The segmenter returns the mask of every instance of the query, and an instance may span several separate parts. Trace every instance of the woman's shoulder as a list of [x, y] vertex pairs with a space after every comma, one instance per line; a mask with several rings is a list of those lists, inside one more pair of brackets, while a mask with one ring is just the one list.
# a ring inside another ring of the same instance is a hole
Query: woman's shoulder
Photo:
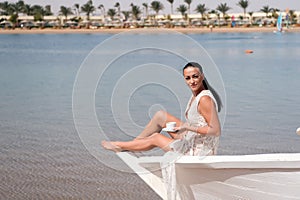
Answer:
[[203, 100], [204, 102], [213, 100], [213, 101], [215, 104], [217, 108], [217, 103], [211, 91], [209, 90], [202, 90], [197, 96], [196, 98], [197, 100], [198, 105], [200, 102], [200, 98], [202, 102]]

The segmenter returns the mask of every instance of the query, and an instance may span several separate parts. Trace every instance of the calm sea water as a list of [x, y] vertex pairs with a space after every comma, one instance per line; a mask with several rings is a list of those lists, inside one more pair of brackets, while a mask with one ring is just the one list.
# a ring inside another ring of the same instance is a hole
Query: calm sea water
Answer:
[[[0, 35], [0, 94], [1, 174], [0, 199], [29, 199], [33, 198], [50, 199], [64, 198], [103, 199], [160, 199], [155, 193], [134, 174], [123, 172], [104, 162], [109, 160], [117, 166], [126, 169], [125, 165], [111, 152], [103, 151], [100, 147], [96, 147], [103, 156], [103, 160], [96, 160], [84, 146], [75, 128], [72, 111], [72, 91], [77, 72], [86, 57], [94, 47], [113, 35], [97, 34], [57, 34], [21, 35]], [[295, 135], [295, 131], [300, 125], [300, 111], [299, 107], [300, 91], [300, 46], [299, 33], [288, 33], [281, 35], [270, 33], [234, 33], [214, 34], [194, 34], [188, 35], [202, 45], [217, 65], [223, 80], [226, 93], [226, 115], [218, 154], [245, 154], [291, 152], [300, 152], [300, 136]], [[112, 112], [109, 106], [114, 85], [131, 66], [139, 64], [141, 57], [149, 62], [164, 62], [164, 52], [157, 53], [146, 50], [138, 52], [138, 57], [134, 52], [126, 55], [126, 59], [115, 61], [114, 65], [121, 68], [110, 68], [105, 78], [99, 82], [99, 86], [96, 91], [96, 112], [101, 125], [112, 139], [127, 139], [128, 137], [118, 133], [119, 129], [112, 120]], [[173, 100], [171, 92], [155, 84], [139, 88], [132, 96], [133, 100], [128, 103], [133, 121], [140, 126], [144, 125], [153, 111], [162, 106], [176, 115], [181, 113], [176, 108], [176, 100]], [[180, 68], [184, 62], [180, 59], [172, 59], [171, 63]], [[254, 54], [244, 54], [245, 49], [252, 49]], [[131, 42], [137, 42], [133, 34]], [[154, 35], [159, 39], [161, 35]]]

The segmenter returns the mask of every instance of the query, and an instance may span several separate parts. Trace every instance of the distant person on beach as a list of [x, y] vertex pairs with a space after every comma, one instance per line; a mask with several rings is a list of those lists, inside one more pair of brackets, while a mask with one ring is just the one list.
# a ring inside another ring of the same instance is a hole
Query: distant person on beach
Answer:
[[[158, 147], [166, 151], [172, 151], [186, 155], [211, 155], [215, 154], [221, 132], [221, 130], [218, 113], [221, 109], [222, 105], [221, 99], [215, 90], [210, 86], [205, 77], [202, 68], [198, 63], [192, 62], [186, 64], [183, 70], [183, 74], [186, 83], [191, 90], [192, 95], [187, 105], [185, 114], [186, 122], [183, 122], [179, 119], [164, 111], [158, 111], [153, 117], [142, 132], [133, 141], [102, 141], [102, 145], [105, 149], [117, 152], [126, 150], [129, 151], [146, 151]], [[170, 121], [177, 125], [168, 130], [169, 137], [160, 133]]]
[[235, 17], [236, 16], [232, 15], [231, 20], [231, 26], [232, 28], [235, 27], [236, 23], [235, 21]]

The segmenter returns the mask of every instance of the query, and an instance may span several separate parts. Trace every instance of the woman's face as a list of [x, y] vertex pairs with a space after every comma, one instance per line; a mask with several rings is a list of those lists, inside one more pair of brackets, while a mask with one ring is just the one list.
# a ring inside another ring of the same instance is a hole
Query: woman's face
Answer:
[[197, 94], [201, 91], [202, 87], [203, 75], [198, 68], [194, 67], [187, 67], [183, 72], [184, 77], [187, 84], [189, 86], [193, 93]]

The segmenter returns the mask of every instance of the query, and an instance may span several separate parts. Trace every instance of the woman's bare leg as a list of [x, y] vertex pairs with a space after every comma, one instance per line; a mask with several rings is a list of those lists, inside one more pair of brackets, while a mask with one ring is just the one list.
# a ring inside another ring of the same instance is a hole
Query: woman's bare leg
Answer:
[[[182, 122], [179, 119], [168, 113], [164, 111], [158, 111], [153, 117], [143, 130], [135, 139], [139, 139], [148, 137], [155, 133], [159, 133], [166, 125], [167, 122], [176, 122], [177, 127], [178, 125], [179, 127]], [[174, 138], [176, 134], [172, 133], [168, 133]]]
[[168, 145], [174, 140], [170, 138], [159, 133], [155, 133], [150, 136], [145, 138], [124, 142], [115, 141], [113, 142], [106, 141], [102, 141], [102, 146], [106, 149], [111, 150], [117, 152], [124, 150], [135, 151], [145, 151], [153, 149], [155, 147], [159, 147], [165, 151], [169, 151], [170, 149]]

